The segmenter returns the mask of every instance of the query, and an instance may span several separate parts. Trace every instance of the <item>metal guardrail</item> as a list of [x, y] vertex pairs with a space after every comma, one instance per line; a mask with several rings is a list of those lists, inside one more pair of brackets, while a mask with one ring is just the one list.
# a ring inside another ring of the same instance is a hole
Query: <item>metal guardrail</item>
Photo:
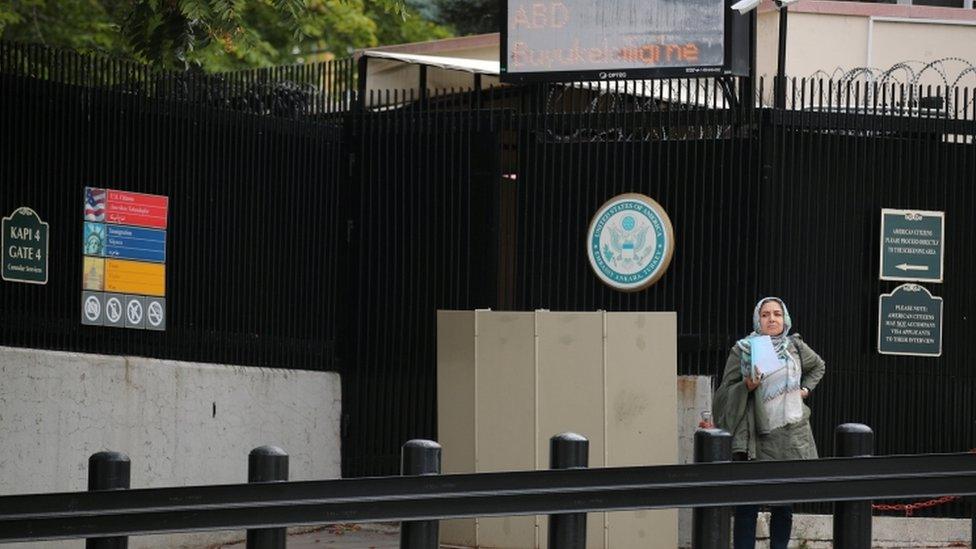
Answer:
[[247, 528], [264, 528], [346, 522], [412, 521], [487, 516], [521, 515], [790, 502], [837, 501], [944, 495], [976, 495], [976, 454], [957, 454], [840, 458], [805, 461], [688, 464], [683, 465], [376, 478], [142, 489], [107, 492], [81, 492], [8, 496], [0, 497], [0, 541], [6, 542]]

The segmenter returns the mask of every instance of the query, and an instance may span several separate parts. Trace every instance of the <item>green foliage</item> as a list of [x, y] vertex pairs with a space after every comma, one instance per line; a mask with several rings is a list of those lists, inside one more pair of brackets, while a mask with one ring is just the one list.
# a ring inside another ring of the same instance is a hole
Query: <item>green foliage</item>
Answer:
[[457, 35], [464, 35], [490, 33], [499, 31], [501, 22], [498, 0], [435, 0], [438, 22], [452, 27]]
[[447, 27], [435, 23], [425, 18], [409, 6], [404, 9], [405, 18], [393, 10], [377, 9], [381, 6], [373, 5], [367, 11], [368, 16], [377, 24], [377, 38], [378, 44], [393, 44], [417, 42], [429, 40], [446, 38], [454, 36]]
[[97, 50], [171, 69], [185, 69], [195, 65], [213, 71], [293, 63], [323, 55], [346, 56], [354, 49], [382, 44], [427, 40], [449, 36], [448, 30], [421, 17], [401, 0], [0, 0], [0, 38], [58, 46], [81, 51]]
[[104, 2], [93, 0], [0, 0], [0, 37], [19, 41], [57, 45], [81, 51], [94, 50], [104, 50], [117, 54], [122, 53], [119, 41], [119, 27]]

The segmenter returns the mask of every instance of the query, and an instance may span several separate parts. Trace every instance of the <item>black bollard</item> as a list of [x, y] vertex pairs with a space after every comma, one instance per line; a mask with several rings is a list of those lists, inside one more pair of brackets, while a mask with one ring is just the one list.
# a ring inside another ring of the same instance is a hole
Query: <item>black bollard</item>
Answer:
[[[692, 549], [728, 549], [730, 545], [731, 515], [731, 507], [697, 507], [693, 509], [692, 538]], [[694, 441], [694, 461], [698, 463], [719, 462], [731, 462], [732, 435], [726, 431], [712, 428], [713, 429], [698, 429], [695, 434]]]
[[[88, 464], [88, 491], [129, 489], [130, 485], [130, 461], [128, 456], [122, 452], [97, 452], [90, 456]], [[126, 549], [128, 545], [128, 536], [117, 536], [119, 537], [91, 538], [86, 540], [86, 549]]]
[[[405, 476], [428, 475], [439, 475], [441, 470], [441, 446], [435, 441], [416, 439], [405, 443], [401, 450], [401, 474]], [[401, 523], [400, 534], [400, 549], [437, 549], [439, 545], [439, 521], [414, 521]]]
[[[253, 449], [248, 455], [248, 483], [254, 483], [280, 482], [288, 480], [288, 455], [283, 449], [273, 446], [263, 446]], [[247, 530], [246, 549], [285, 549], [287, 541], [287, 532], [285, 527], [275, 528], [251, 529]]]
[[[870, 549], [872, 541], [872, 513], [871, 500], [865, 501], [834, 502], [833, 533], [834, 547], [849, 549]], [[837, 457], [872, 456], [874, 449], [874, 433], [867, 425], [853, 423], [846, 423], [838, 426], [835, 430], [835, 453]]]
[[[549, 514], [548, 535], [548, 549], [584, 549], [586, 545], [587, 513]], [[579, 434], [568, 432], [553, 436], [550, 440], [550, 469], [556, 469], [588, 468], [588, 439]]]

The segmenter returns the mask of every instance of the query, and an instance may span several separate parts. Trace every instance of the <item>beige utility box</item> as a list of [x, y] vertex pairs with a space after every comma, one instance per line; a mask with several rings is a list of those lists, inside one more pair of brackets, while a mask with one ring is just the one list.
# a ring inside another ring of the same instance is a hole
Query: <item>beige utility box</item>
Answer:
[[[548, 469], [550, 436], [567, 431], [579, 432], [590, 440], [589, 467], [677, 464], [676, 399], [676, 313], [438, 311], [438, 439], [442, 446], [444, 474]], [[588, 518], [588, 549], [674, 549], [677, 545], [677, 510], [592, 513]], [[547, 516], [532, 516], [443, 521], [440, 540], [443, 544], [488, 548], [546, 548]]]

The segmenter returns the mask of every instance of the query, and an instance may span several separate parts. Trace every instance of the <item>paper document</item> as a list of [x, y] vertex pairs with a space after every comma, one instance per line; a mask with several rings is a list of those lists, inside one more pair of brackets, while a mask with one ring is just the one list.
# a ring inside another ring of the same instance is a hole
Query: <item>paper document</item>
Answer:
[[773, 346], [770, 336], [764, 336], [752, 337], [750, 341], [751, 347], [751, 363], [753, 378], [758, 377], [767, 376], [780, 369], [785, 365], [781, 362]]

